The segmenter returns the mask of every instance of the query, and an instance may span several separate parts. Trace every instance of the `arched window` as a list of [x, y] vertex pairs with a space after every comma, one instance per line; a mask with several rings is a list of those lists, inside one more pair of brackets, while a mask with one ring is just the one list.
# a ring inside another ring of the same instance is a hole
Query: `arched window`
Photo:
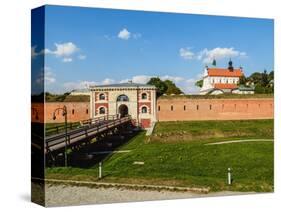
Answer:
[[143, 113], [147, 113], [147, 107], [145, 106], [144, 105], [141, 109], [142, 114]]
[[142, 93], [141, 98], [142, 96], [143, 101], [145, 99], [147, 99], [147, 94], [146, 93]]
[[99, 95], [99, 100], [105, 100], [105, 93], [104, 95], [103, 93]]
[[123, 94], [117, 97], [117, 101], [129, 101], [129, 100], [128, 96], [127, 96]]
[[105, 114], [105, 108], [104, 107], [100, 107], [99, 110], [99, 114]]

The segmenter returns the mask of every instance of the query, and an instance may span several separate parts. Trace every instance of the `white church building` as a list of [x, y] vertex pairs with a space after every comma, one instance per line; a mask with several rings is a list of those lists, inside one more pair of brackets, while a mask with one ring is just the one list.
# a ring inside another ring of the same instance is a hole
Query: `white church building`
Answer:
[[203, 84], [200, 90], [200, 94], [204, 95], [207, 94], [216, 95], [225, 93], [246, 94], [254, 94], [254, 90], [253, 88], [243, 87], [239, 87], [239, 82], [240, 78], [244, 75], [242, 68], [234, 69], [232, 65], [232, 61], [230, 59], [228, 68], [219, 68], [215, 67], [209, 68], [210, 67], [205, 67], [203, 75]]

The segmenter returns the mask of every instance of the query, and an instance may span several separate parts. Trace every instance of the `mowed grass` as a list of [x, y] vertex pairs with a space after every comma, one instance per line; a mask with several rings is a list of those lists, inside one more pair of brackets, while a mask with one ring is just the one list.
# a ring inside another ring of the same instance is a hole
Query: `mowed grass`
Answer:
[[[273, 120], [256, 120], [254, 121], [219, 121], [189, 122], [158, 123], [154, 133], [151, 137], [146, 137], [144, 131], [131, 139], [129, 143], [123, 146], [120, 150], [132, 150], [131, 152], [115, 154], [111, 155], [103, 161], [104, 178], [100, 181], [111, 182], [146, 184], [151, 184], [175, 186], [202, 187], [208, 187], [213, 191], [229, 190], [236, 191], [251, 191], [264, 192], [273, 191], [273, 142], [264, 140], [239, 143], [233, 143], [217, 145], [204, 145], [207, 143], [229, 140], [222, 136], [215, 137], [212, 135], [229, 135], [230, 132], [236, 132], [231, 134], [231, 139], [257, 138], [264, 139], [273, 138]], [[48, 178], [97, 181], [98, 170], [96, 165], [88, 169], [72, 168], [48, 168], [46, 171]], [[184, 130], [186, 134], [193, 134], [208, 131], [211, 136], [196, 137], [192, 140], [189, 136], [185, 137], [178, 136], [179, 140], [165, 141], [166, 138], [183, 134]], [[231, 186], [227, 186], [227, 169], [232, 168], [233, 182]], [[133, 163], [137, 161], [144, 162], [144, 165], [137, 165]], [[161, 134], [162, 140], [158, 138]]]

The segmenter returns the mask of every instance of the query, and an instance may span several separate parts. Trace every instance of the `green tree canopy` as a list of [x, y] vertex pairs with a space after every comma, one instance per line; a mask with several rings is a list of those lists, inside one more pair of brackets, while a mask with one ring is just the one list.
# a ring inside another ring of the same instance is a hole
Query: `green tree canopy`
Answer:
[[152, 85], [154, 85], [157, 89], [157, 95], [158, 97], [164, 94], [179, 94], [183, 93], [175, 84], [175, 83], [170, 80], [167, 80], [163, 81], [158, 77], [152, 77], [148, 82], [147, 84]]
[[175, 84], [175, 83], [170, 80], [166, 80], [163, 82], [167, 85], [167, 89], [165, 93], [169, 95], [170, 94], [181, 94], [182, 92]]
[[203, 85], [203, 80], [202, 79], [197, 81], [196, 81], [195, 85], [201, 88]]

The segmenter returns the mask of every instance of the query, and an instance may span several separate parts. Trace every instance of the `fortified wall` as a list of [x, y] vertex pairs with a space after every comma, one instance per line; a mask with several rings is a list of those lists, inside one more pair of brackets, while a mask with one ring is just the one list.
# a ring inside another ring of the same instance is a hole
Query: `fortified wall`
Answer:
[[[215, 98], [211, 99], [203, 99], [181, 98], [173, 97], [171, 98], [159, 98], [157, 101], [157, 121], [177, 121], [200, 120], [228, 120], [251, 119], [274, 119], [274, 98], [255, 98], [219, 99]], [[61, 108], [65, 105], [68, 111], [68, 122], [77, 122], [81, 120], [85, 120], [91, 118], [90, 102], [47, 102], [45, 105], [45, 122], [50, 123], [55, 123], [64, 122], [64, 118], [62, 115], [62, 110], [56, 111], [56, 120], [53, 120], [53, 113], [57, 108]], [[31, 116], [33, 122], [44, 122], [43, 116], [44, 108], [42, 103], [33, 103], [32, 106]]]
[[157, 117], [158, 121], [172, 121], [205, 120], [229, 120], [252, 119], [270, 119], [274, 118], [274, 98], [255, 98], [221, 99], [206, 99], [176, 98], [161, 98], [157, 100]]
[[[67, 108], [67, 116], [68, 122], [78, 122], [82, 120], [90, 119], [90, 102], [46, 102], [45, 105], [45, 123], [60, 123], [64, 122], [63, 110], [56, 110], [57, 108], [61, 108], [65, 105]], [[32, 107], [31, 116], [32, 122], [44, 122], [43, 113], [44, 115], [44, 108], [43, 103], [32, 103]], [[56, 119], [55, 120], [53, 119], [53, 115], [55, 110]]]

